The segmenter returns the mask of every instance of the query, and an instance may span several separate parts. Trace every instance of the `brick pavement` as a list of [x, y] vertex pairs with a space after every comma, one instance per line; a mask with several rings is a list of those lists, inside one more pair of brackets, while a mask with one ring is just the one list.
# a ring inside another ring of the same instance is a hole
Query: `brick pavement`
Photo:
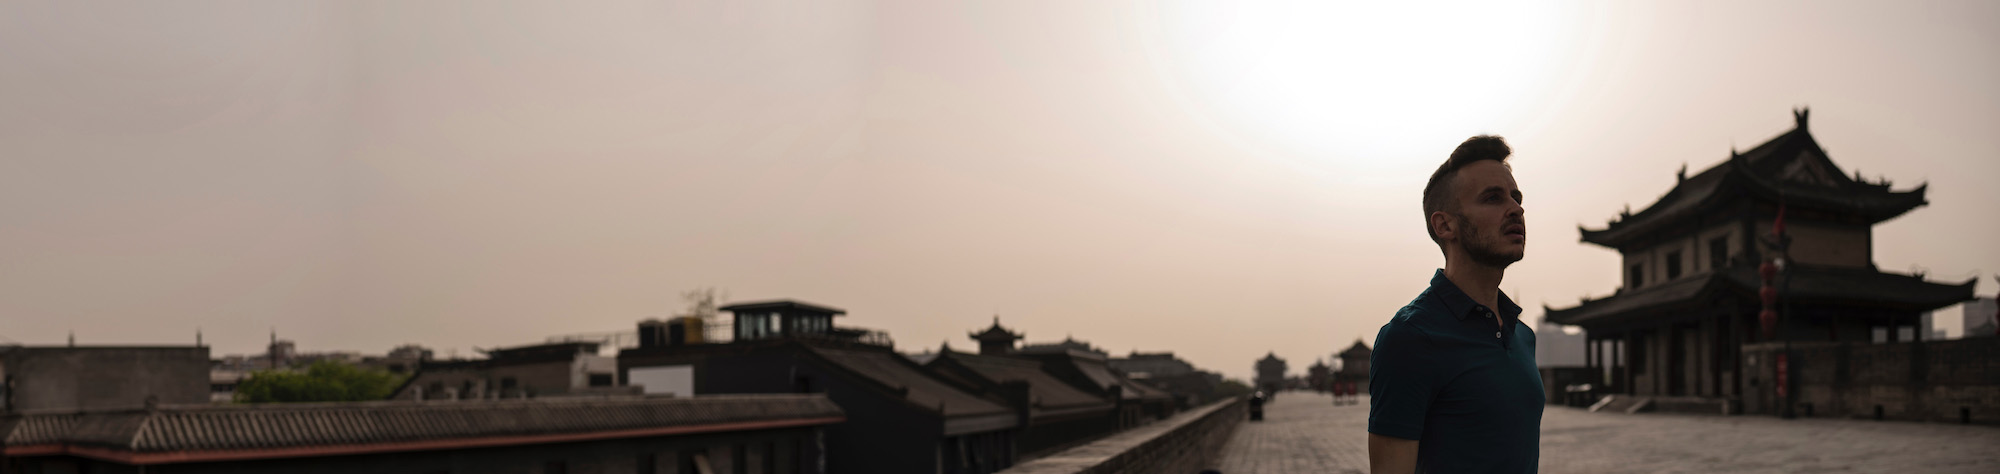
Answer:
[[[2000, 473], [2000, 427], [1833, 419], [1782, 420], [1761, 416], [1729, 416], [1589, 413], [1580, 409], [1549, 406], [1544, 411], [1540, 473], [1709, 473], [1873, 472]], [[1217, 468], [1225, 474], [1256, 474], [1318, 472], [1366, 472], [1366, 397], [1360, 405], [1333, 406], [1329, 396], [1306, 392], [1286, 392], [1266, 408], [1266, 421], [1242, 424], [1225, 446]]]

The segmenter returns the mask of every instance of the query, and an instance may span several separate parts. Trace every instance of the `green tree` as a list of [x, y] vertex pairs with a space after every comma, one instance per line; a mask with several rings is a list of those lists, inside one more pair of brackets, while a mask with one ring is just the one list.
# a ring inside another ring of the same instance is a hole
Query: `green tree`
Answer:
[[241, 403], [365, 401], [386, 399], [403, 382], [404, 376], [377, 369], [359, 367], [338, 361], [318, 361], [307, 367], [305, 371], [269, 370], [256, 372], [239, 384], [235, 393], [235, 401]]

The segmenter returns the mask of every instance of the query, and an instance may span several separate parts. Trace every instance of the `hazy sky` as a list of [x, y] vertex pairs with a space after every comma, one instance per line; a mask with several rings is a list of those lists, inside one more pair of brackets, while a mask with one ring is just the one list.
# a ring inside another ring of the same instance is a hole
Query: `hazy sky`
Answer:
[[1424, 286], [1443, 259], [1423, 231], [1418, 195], [1429, 172], [1467, 135], [1505, 135], [1527, 201], [1530, 248], [1502, 285], [1533, 317], [1619, 285], [1616, 252], [1578, 243], [1577, 224], [1600, 227], [1628, 203], [1637, 210], [1668, 190], [1683, 163], [1695, 173], [1792, 127], [1791, 107], [1811, 106], [1813, 133], [1841, 167], [1909, 187], [1928, 182], [1931, 205], [1876, 227], [1875, 260], [1881, 268], [1953, 283], [1978, 276], [1980, 296], [1996, 292], [2000, 222], [2000, 2], [1559, 2], [1499, 6], [1073, 2], [663, 2], [12, 2], [0, 3], [0, 340], [59, 345], [72, 330], [81, 344], [188, 344], [199, 326], [217, 354], [260, 352], [272, 327], [304, 349], [382, 352], [407, 341], [455, 351], [539, 342], [549, 335], [629, 329], [636, 320], [676, 313], [682, 290], [713, 285], [739, 300], [794, 298], [849, 309], [841, 324], [887, 330], [902, 350], [975, 346], [965, 335], [999, 317], [1034, 343], [1075, 335], [1114, 352], [1172, 350], [1201, 367], [1247, 378], [1253, 360], [1272, 350], [1299, 369], [1374, 332]]

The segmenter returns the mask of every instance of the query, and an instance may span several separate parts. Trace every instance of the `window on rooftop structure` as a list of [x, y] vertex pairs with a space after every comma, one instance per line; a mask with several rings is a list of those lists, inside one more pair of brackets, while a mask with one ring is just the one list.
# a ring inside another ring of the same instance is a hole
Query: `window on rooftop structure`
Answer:
[[1672, 280], [1677, 278], [1681, 275], [1682, 265], [1682, 253], [1677, 251], [1667, 253], [1666, 269], [1667, 273], [1666, 280]]
[[1719, 269], [1727, 266], [1730, 259], [1728, 241], [1728, 237], [1720, 237], [1712, 239], [1709, 243], [1710, 269]]
[[1643, 285], [1643, 264], [1634, 264], [1629, 268], [1627, 289], [1636, 289]]
[[595, 374], [589, 374], [589, 386], [594, 387], [608, 387], [614, 385], [614, 379], [613, 374], [605, 373], [597, 373]]

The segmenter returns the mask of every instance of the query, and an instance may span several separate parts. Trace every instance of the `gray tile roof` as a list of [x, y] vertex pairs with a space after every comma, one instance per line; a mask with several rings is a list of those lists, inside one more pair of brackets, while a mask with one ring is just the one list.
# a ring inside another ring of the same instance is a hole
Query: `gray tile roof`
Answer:
[[447, 402], [374, 402], [201, 406], [164, 406], [154, 409], [13, 415], [0, 419], [0, 439], [9, 447], [60, 443], [114, 448], [135, 452], [231, 450], [367, 444], [494, 437], [573, 434], [754, 422], [821, 420], [843, 417], [842, 411], [822, 395], [731, 395], [676, 398], [543, 399]]
[[[1826, 267], [1798, 265], [1792, 269], [1788, 297], [1797, 302], [1840, 305], [1858, 308], [1883, 308], [1897, 310], [1926, 311], [1972, 299], [1977, 277], [1961, 283], [1934, 283], [1917, 276], [1882, 272], [1873, 269]], [[1740, 266], [1699, 273], [1672, 281], [1600, 299], [1583, 301], [1575, 307], [1559, 309], [1544, 307], [1547, 320], [1554, 323], [1587, 326], [1630, 322], [1636, 318], [1653, 317], [1677, 308], [1710, 304], [1702, 296], [1709, 293], [1726, 292], [1741, 295], [1744, 301], [1756, 302], [1755, 296], [1762, 283], [1755, 267]]]
[[1009, 413], [1009, 409], [1002, 405], [952, 386], [900, 355], [889, 351], [861, 349], [848, 349], [820, 346], [808, 346], [812, 352], [849, 371], [895, 389], [906, 389], [905, 398], [916, 405], [926, 407], [942, 407], [941, 414], [948, 417]]
[[1028, 383], [1031, 396], [1038, 407], [1057, 408], [1104, 405], [1110, 405], [1109, 401], [1078, 389], [1048, 373], [1042, 369], [1042, 362], [1030, 359], [951, 352], [940, 355], [940, 359], [947, 359], [974, 372], [984, 378], [994, 382], [1022, 381]]
[[1582, 241], [1617, 248], [1637, 239], [1642, 239], [1691, 217], [1702, 215], [1720, 205], [1752, 196], [1774, 201], [1782, 194], [1793, 208], [1808, 207], [1861, 217], [1877, 222], [1893, 218], [1925, 204], [1926, 184], [1907, 191], [1892, 191], [1887, 183], [1871, 183], [1849, 178], [1826, 154], [1809, 132], [1802, 119], [1798, 127], [1697, 174], [1683, 179], [1652, 205], [1611, 222], [1601, 229], [1579, 228]]

